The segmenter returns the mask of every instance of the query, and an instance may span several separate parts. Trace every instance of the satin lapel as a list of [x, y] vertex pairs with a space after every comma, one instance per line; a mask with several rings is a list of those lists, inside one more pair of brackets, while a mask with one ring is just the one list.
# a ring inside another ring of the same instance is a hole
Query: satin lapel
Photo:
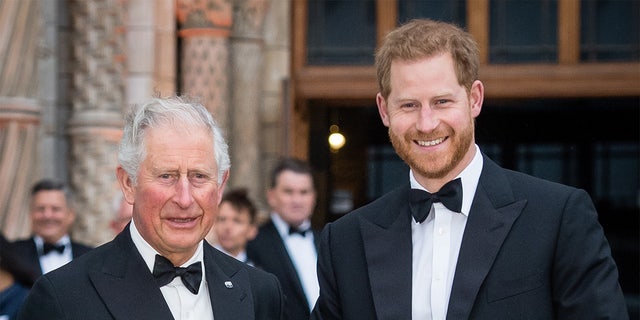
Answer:
[[[279, 264], [283, 265], [286, 269], [282, 276], [288, 277], [293, 285], [294, 293], [304, 301], [306, 301], [306, 296], [291, 257], [289, 255], [284, 242], [273, 222], [270, 220], [268, 226], [263, 230], [268, 231], [267, 234], [271, 239], [265, 242], [273, 246], [276, 253], [272, 258], [279, 260]], [[316, 249], [319, 244], [319, 236], [316, 238], [314, 233], [314, 241], [316, 241]]]
[[313, 229], [312, 232], [314, 239], [314, 243], [316, 251], [317, 254], [320, 244], [320, 240], [321, 232], [317, 230]]
[[206, 279], [208, 286], [215, 319], [244, 319], [251, 320], [255, 318], [254, 309], [254, 303], [251, 291], [250, 282], [246, 270], [241, 268], [239, 264], [233, 263], [228, 259], [233, 259], [226, 256], [222, 253], [218, 251], [205, 242], [204, 259], [205, 265]]
[[26, 253], [25, 253], [29, 260], [29, 262], [32, 267], [33, 272], [35, 272], [39, 275], [42, 275], [42, 267], [40, 266], [40, 262], [36, 244], [35, 243], [35, 239], [32, 237], [28, 248]]
[[132, 242], [128, 228], [117, 236], [108, 252], [105, 252], [106, 259], [101, 267], [89, 272], [89, 276], [97, 291], [102, 298], [105, 304], [115, 319], [173, 319], [171, 312], [168, 307], [161, 292], [149, 270]]
[[464, 233], [454, 278], [447, 315], [447, 319], [468, 319], [478, 292], [514, 222], [522, 211], [526, 204], [526, 200], [519, 200], [514, 198], [508, 181], [503, 173], [502, 169], [485, 156], [483, 169]]
[[412, 243], [408, 194], [408, 185], [404, 188], [398, 189], [393, 195], [389, 195], [382, 208], [372, 220], [362, 216], [360, 222], [372, 294], [378, 319], [411, 319], [412, 257]]

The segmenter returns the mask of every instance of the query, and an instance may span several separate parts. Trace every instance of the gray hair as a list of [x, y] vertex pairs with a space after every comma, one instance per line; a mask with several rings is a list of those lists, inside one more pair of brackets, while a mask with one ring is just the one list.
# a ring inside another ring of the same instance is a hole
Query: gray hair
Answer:
[[222, 183], [225, 174], [230, 167], [230, 160], [228, 152], [228, 146], [221, 130], [216, 123], [211, 114], [201, 103], [190, 100], [184, 97], [175, 96], [167, 98], [153, 98], [141, 104], [135, 105], [130, 109], [125, 118], [125, 123], [123, 135], [119, 148], [118, 160], [120, 165], [127, 173], [132, 180], [133, 185], [137, 184], [138, 171], [141, 163], [146, 158], [145, 133], [147, 129], [166, 125], [177, 126], [183, 126], [187, 128], [195, 128], [199, 127], [208, 129], [211, 133], [213, 138], [213, 148], [218, 169], [218, 183]]

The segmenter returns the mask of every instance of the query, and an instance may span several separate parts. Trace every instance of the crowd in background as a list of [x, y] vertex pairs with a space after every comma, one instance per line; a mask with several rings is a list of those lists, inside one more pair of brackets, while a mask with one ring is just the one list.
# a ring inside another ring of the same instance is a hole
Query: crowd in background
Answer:
[[[274, 168], [267, 196], [271, 211], [268, 220], [261, 226], [257, 224], [258, 209], [245, 188], [229, 189], [222, 198], [216, 220], [206, 239], [221, 251], [252, 266], [256, 266], [277, 275], [285, 293], [288, 297], [286, 319], [308, 318], [319, 293], [315, 269], [319, 231], [312, 229], [310, 219], [315, 206], [316, 197], [311, 166], [304, 161], [286, 157]], [[69, 262], [92, 248], [72, 239], [70, 231], [76, 216], [73, 204], [73, 195], [63, 183], [44, 178], [32, 187], [30, 210], [32, 237], [10, 242], [0, 234], [0, 320], [15, 320], [21, 304], [38, 277]], [[118, 192], [112, 204], [114, 214], [109, 225], [115, 236], [127, 228], [132, 216], [133, 206]]]
[[270, 209], [266, 223], [256, 225], [256, 207], [243, 189], [223, 191], [231, 168], [227, 143], [209, 111], [199, 103], [177, 97], [152, 99], [131, 109], [127, 115], [116, 172], [123, 197], [114, 200], [113, 240], [95, 249], [75, 241], [69, 232], [76, 216], [72, 195], [62, 183], [42, 179], [32, 187], [30, 209], [31, 237], [10, 242], [0, 237], [0, 319], [86, 319], [90, 318], [159, 319], [303, 319], [555, 319], [628, 318], [617, 270], [592, 202], [586, 192], [501, 168], [484, 154], [475, 143], [474, 125], [483, 105], [484, 87], [478, 76], [478, 48], [471, 35], [450, 24], [427, 20], [414, 20], [389, 33], [375, 57], [380, 90], [375, 101], [396, 153], [411, 167], [405, 184], [319, 230], [313, 230], [310, 219], [317, 199], [311, 166], [302, 160], [286, 158], [274, 166], [266, 196]]

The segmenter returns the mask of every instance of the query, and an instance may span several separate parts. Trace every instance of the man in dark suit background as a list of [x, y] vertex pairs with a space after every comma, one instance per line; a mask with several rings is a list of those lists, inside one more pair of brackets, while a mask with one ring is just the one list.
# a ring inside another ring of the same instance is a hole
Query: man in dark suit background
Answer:
[[31, 192], [30, 210], [29, 214], [31, 223], [32, 237], [15, 241], [13, 245], [28, 264], [24, 267], [28, 268], [27, 272], [35, 276], [27, 285], [32, 285], [38, 276], [58, 268], [92, 249], [91, 247], [72, 240], [69, 233], [76, 216], [73, 197], [70, 190], [62, 183], [51, 179], [43, 179], [33, 185]]
[[200, 104], [178, 97], [163, 99], [155, 98], [133, 107], [126, 117], [126, 122], [118, 156], [119, 162], [116, 174], [126, 201], [133, 205], [132, 221], [114, 240], [99, 247], [66, 265], [43, 276], [36, 282], [18, 315], [20, 320], [43, 319], [195, 319], [204, 320], [245, 319], [268, 320], [281, 318], [283, 298], [277, 278], [263, 271], [251, 267], [219, 251], [203, 240], [213, 224], [229, 173], [230, 162], [227, 145], [221, 132], [207, 109]]
[[267, 193], [267, 199], [272, 211], [269, 220], [259, 228], [258, 234], [254, 240], [250, 241], [247, 247], [247, 254], [250, 260], [258, 267], [277, 276], [282, 286], [285, 297], [285, 319], [298, 320], [308, 319], [310, 312], [317, 298], [319, 289], [316, 275], [318, 232], [312, 229], [310, 218], [313, 213], [316, 202], [316, 194], [311, 167], [306, 162], [292, 158], [286, 158], [279, 161], [271, 172], [271, 185]]
[[326, 226], [322, 233], [318, 261], [320, 294], [311, 319], [620, 319], [628, 318], [615, 264], [591, 199], [584, 191], [503, 169], [481, 153], [474, 139], [475, 118], [481, 113], [485, 87], [478, 79], [479, 54], [477, 46], [471, 35], [450, 24], [426, 20], [414, 20], [389, 33], [376, 55], [376, 66], [380, 92], [376, 96], [379, 113], [397, 153], [410, 167], [409, 182], [390, 193]]

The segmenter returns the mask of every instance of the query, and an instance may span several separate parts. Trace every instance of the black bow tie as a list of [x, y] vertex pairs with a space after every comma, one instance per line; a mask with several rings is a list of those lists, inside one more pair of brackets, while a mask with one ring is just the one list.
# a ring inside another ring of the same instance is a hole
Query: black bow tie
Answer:
[[56, 251], [61, 254], [63, 253], [66, 247], [65, 245], [59, 245], [48, 243], [45, 242], [43, 245], [43, 255], [46, 255], [52, 251]]
[[307, 231], [309, 231], [309, 229], [300, 229], [293, 226], [289, 226], [289, 235], [298, 234], [305, 238]]
[[437, 192], [433, 194], [419, 189], [411, 189], [411, 195], [410, 193], [411, 202], [410, 207], [413, 216], [418, 223], [422, 223], [428, 215], [434, 202], [440, 202], [448, 209], [455, 212], [461, 212], [462, 202], [462, 188], [461, 179], [458, 178], [447, 183]]
[[193, 263], [187, 267], [174, 267], [173, 263], [163, 256], [156, 255], [153, 271], [153, 274], [156, 279], [157, 284], [161, 287], [171, 282], [176, 277], [181, 277], [182, 282], [188, 290], [194, 294], [198, 294], [199, 288], [202, 278], [202, 271], [200, 262]]

